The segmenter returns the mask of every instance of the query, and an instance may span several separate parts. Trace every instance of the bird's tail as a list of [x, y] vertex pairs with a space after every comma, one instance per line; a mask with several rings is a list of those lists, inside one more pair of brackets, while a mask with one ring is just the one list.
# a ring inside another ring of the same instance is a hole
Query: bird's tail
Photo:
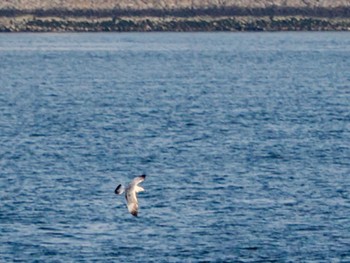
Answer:
[[124, 192], [125, 189], [120, 183], [115, 190], [115, 192], [114, 190], [115, 194], [120, 195]]

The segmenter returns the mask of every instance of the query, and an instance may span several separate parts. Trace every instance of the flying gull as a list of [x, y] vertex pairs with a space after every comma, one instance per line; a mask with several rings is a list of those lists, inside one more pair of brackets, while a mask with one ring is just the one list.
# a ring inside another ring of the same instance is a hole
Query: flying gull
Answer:
[[136, 193], [140, 192], [145, 190], [140, 186], [138, 186], [138, 184], [144, 181], [146, 176], [147, 175], [140, 175], [142, 176], [135, 177], [131, 182], [125, 189], [120, 183], [115, 190], [115, 194], [120, 195], [125, 191], [125, 196], [127, 203], [128, 210], [133, 216], [137, 216], [138, 212], [138, 202]]

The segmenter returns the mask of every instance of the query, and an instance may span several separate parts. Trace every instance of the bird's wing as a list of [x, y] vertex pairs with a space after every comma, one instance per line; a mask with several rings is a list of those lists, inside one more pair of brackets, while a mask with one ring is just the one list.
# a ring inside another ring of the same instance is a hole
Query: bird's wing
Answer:
[[115, 194], [120, 195], [123, 193], [125, 189], [124, 188], [120, 183], [115, 190]]
[[130, 186], [134, 186], [144, 181], [146, 176], [147, 175], [140, 175], [142, 176], [135, 177], [130, 184]]
[[126, 194], [125, 194], [127, 202], [127, 206], [129, 211], [133, 216], [137, 216], [138, 212], [138, 202], [136, 192], [141, 190], [139, 189], [142, 188], [137, 186], [137, 185], [145, 180], [146, 175], [140, 175], [142, 176], [135, 177], [131, 182], [127, 188], [126, 190]]
[[133, 216], [137, 216], [138, 212], [138, 202], [135, 189], [134, 188], [132, 189], [128, 188], [126, 193], [126, 197], [128, 210]]

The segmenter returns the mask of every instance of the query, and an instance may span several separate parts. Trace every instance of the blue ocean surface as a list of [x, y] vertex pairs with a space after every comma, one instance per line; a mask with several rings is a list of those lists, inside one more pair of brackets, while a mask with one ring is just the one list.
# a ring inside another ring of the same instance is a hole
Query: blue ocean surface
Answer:
[[[0, 262], [350, 262], [350, 33], [188, 33], [0, 34]], [[114, 194], [115, 186], [125, 184], [144, 172], [147, 176], [142, 185], [146, 191], [139, 194], [139, 217], [133, 217], [127, 210], [125, 198]]]

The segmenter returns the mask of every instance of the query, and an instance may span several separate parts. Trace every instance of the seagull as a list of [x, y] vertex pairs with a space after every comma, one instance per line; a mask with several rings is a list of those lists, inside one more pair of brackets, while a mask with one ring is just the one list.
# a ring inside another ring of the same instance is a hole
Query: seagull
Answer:
[[119, 184], [115, 190], [115, 194], [120, 195], [125, 191], [125, 196], [127, 203], [128, 210], [133, 216], [137, 217], [138, 213], [138, 202], [136, 193], [140, 192], [145, 190], [140, 186], [138, 186], [138, 184], [144, 181], [146, 176], [147, 175], [142, 175], [134, 178], [128, 186], [125, 189], [123, 185]]

